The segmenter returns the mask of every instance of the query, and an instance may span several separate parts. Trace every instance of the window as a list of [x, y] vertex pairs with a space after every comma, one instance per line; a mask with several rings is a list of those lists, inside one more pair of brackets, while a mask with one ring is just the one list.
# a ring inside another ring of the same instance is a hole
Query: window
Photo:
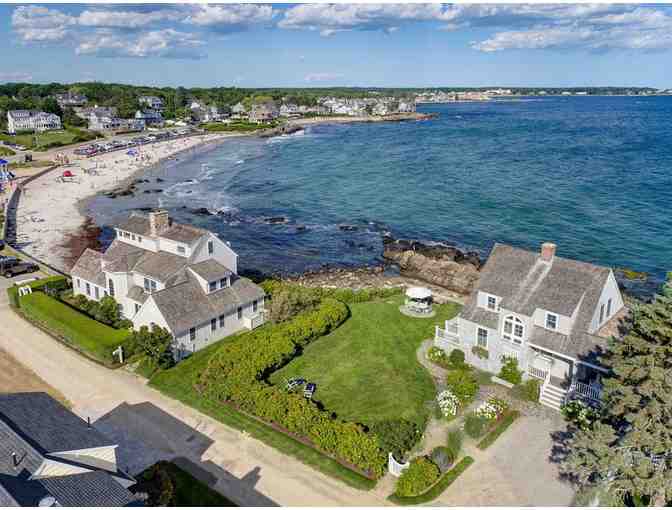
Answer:
[[546, 316], [546, 328], [554, 330], [558, 329], [557, 328], [558, 320], [558, 316], [555, 314], [551, 313], [547, 313]]
[[115, 296], [114, 283], [112, 279], [108, 279], [108, 284], [109, 292], [110, 296], [114, 297]]
[[211, 240], [209, 240], [208, 243], [208, 254], [211, 255], [214, 253], [214, 242]]
[[237, 312], [237, 317], [239, 320], [242, 319], [243, 315], [243, 309], [242, 307], [238, 307]]
[[253, 304], [253, 312], [257, 312], [258, 304], [257, 300], [254, 300], [252, 306]]
[[154, 292], [157, 290], [157, 283], [154, 281], [147, 278], [144, 278], [144, 290], [149, 293]]
[[138, 313], [140, 309], [140, 305], [136, 303], [134, 304], [135, 310], [136, 315]]
[[488, 340], [488, 332], [486, 329], [482, 328], [478, 328], [477, 335], [477, 344], [479, 347], [486, 348], [487, 350]]
[[184, 246], [178, 246], [177, 249], [178, 253], [181, 254], [185, 254], [186, 250]]
[[522, 344], [524, 333], [524, 326], [522, 321], [518, 318], [512, 315], [506, 317], [504, 321], [503, 334], [503, 338], [516, 344]]
[[211, 320], [211, 331], [216, 331], [217, 327], [217, 320], [218, 319], [214, 318], [212, 319]]
[[91, 294], [91, 292], [90, 285], [87, 281], [86, 286], [86, 293], [89, 297]]
[[196, 338], [196, 329], [197, 328], [194, 327], [190, 328], [189, 333], [190, 341], [194, 342]]
[[607, 317], [609, 317], [611, 316], [612, 298], [609, 298], [608, 302], [607, 303], [607, 309], [606, 313]]
[[604, 319], [605, 306], [603, 302], [600, 307], [600, 314], [599, 321], [600, 325], [603, 321]]
[[219, 326], [220, 328], [224, 328], [225, 324], [225, 315], [220, 315], [219, 318]]
[[137, 236], [137, 241], [140, 243], [142, 243], [142, 238], [141, 236]]
[[496, 310], [496, 298], [493, 296], [488, 296], [487, 299], [487, 308], [491, 310]]
[[94, 290], [95, 298], [98, 299], [99, 299], [99, 288], [96, 286], [94, 286]]
[[131, 237], [134, 242], [136, 239], [134, 234], [132, 234]]
[[76, 279], [76, 284], [77, 288], [81, 288], [81, 282], [79, 278]]
[[215, 291], [216, 291], [217, 287], [217, 282], [215, 281], [211, 282], [209, 282], [209, 292], [211, 293]]
[[220, 278], [220, 288], [224, 288], [227, 287], [227, 280], [226, 278], [222, 278], [221, 280]]

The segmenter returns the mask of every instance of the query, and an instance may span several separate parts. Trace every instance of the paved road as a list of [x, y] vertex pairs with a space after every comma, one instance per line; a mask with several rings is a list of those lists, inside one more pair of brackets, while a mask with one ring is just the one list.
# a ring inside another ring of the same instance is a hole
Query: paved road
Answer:
[[85, 359], [24, 321], [9, 308], [5, 290], [9, 282], [0, 277], [0, 346], [62, 393], [73, 404], [73, 411], [85, 418], [90, 417], [95, 426], [120, 444], [119, 464], [138, 471], [158, 459], [173, 459], [237, 503], [248, 506], [378, 506], [386, 504], [384, 491], [363, 492], [351, 488], [255, 440], [163, 395], [143, 384], [141, 379], [123, 370], [111, 371]]

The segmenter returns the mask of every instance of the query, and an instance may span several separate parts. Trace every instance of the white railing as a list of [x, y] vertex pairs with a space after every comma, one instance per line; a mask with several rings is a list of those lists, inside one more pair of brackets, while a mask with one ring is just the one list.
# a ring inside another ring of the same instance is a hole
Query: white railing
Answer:
[[598, 402], [601, 400], [601, 395], [602, 391], [600, 387], [598, 387], [587, 384], [575, 380], [571, 382], [570, 390], [569, 394], [577, 394]]
[[246, 328], [250, 329], [254, 329], [260, 326], [265, 322], [264, 313], [262, 312], [257, 312], [255, 315], [244, 316], [244, 324]]
[[435, 342], [439, 342], [446, 341], [456, 345], [460, 344], [459, 336], [456, 330], [450, 330], [436, 326], [435, 329]]
[[547, 376], [549, 372], [545, 370], [543, 370], [533, 366], [529, 366], [528, 369], [528, 374], [533, 377], [534, 377], [543, 381], [545, 381]]

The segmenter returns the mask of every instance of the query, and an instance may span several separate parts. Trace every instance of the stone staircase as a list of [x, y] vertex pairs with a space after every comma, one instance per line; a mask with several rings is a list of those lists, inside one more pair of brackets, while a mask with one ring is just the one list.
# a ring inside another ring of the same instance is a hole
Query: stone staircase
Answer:
[[559, 411], [567, 395], [567, 390], [547, 383], [542, 386], [540, 392], [540, 403], [546, 406]]

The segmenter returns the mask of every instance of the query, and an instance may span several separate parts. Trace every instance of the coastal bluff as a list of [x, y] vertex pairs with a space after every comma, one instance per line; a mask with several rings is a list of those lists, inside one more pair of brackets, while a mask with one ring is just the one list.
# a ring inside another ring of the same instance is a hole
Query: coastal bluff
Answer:
[[383, 239], [383, 258], [398, 265], [403, 276], [419, 279], [463, 295], [469, 294], [474, 289], [479, 277], [479, 271], [482, 264], [477, 252], [464, 252], [455, 247], [438, 244], [425, 244], [418, 241], [396, 239], [386, 235]]

